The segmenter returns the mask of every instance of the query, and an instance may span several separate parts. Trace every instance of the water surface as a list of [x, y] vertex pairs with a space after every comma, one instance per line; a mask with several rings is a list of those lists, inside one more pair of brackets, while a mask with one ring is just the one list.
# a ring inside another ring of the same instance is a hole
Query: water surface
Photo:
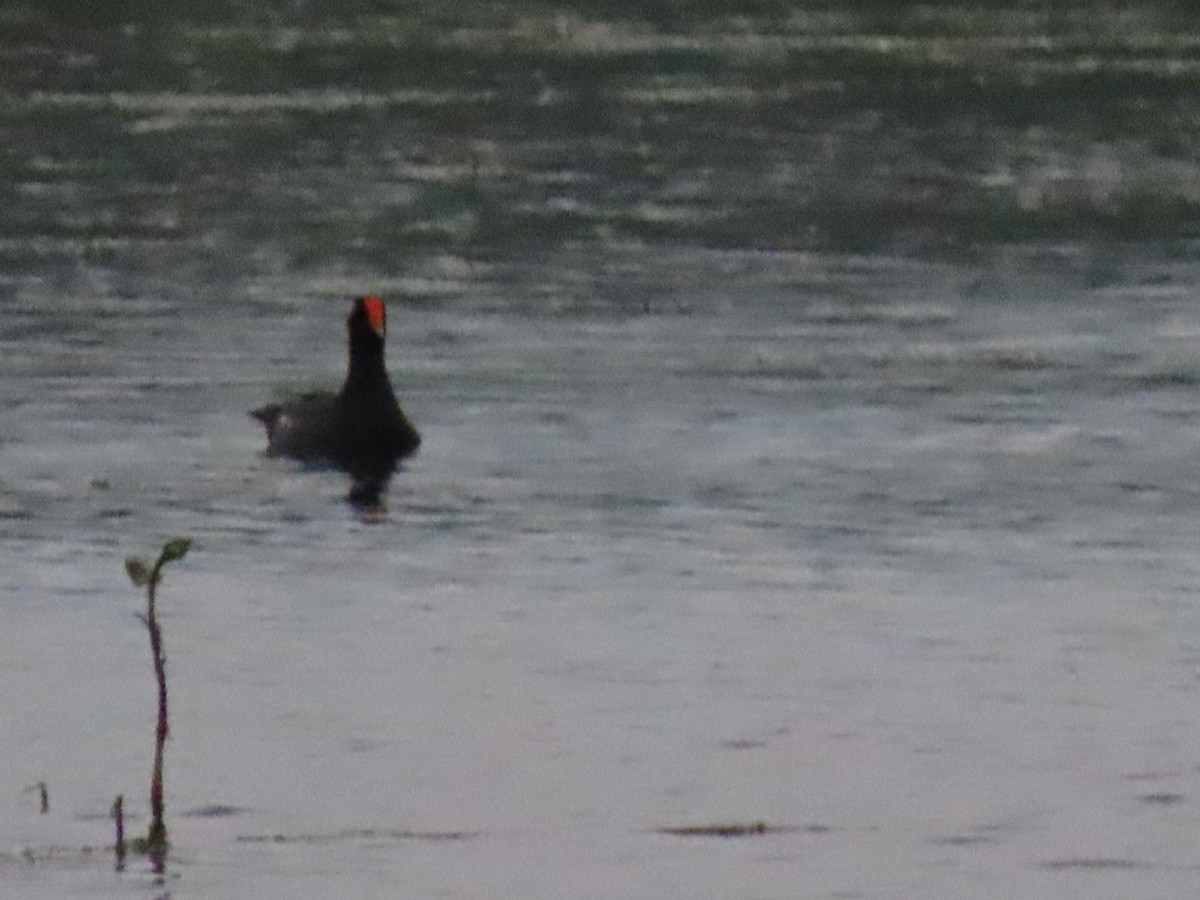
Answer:
[[[583, 19], [430, 22], [227, 22], [50, 31], [10, 10], [4, 121], [7, 217], [0, 249], [0, 743], [0, 884], [23, 897], [796, 897], [1191, 896], [1195, 880], [1197, 632], [1198, 268], [1188, 260], [1188, 143], [1023, 104], [1030, 92], [1070, 98], [1104, 80], [1121, 103], [1186, 138], [1187, 120], [1170, 117], [1194, 45], [1150, 16], [1096, 44], [1073, 42], [1081, 21], [983, 17], [984, 43], [950, 38], [964, 23], [818, 18], [593, 23]], [[282, 389], [339, 383], [349, 297], [370, 291], [388, 296], [392, 377], [425, 442], [374, 518], [346, 506], [344, 477], [261, 457], [262, 435], [245, 412]], [[161, 589], [173, 705], [166, 788], [173, 851], [162, 886], [140, 861], [113, 873], [107, 812], [116, 793], [144, 829], [154, 710], [149, 648], [121, 562], [182, 534], [196, 541]], [[915, 101], [937, 89], [971, 102], [932, 118]], [[1018, 75], [976, 96], [959, 88], [1005, 69], [1008, 52]], [[743, 825], [741, 838], [663, 832]], [[1134, 47], [1143, 75], [1110, 80]], [[37, 812], [36, 782], [48, 782], [51, 812]], [[1072, 66], [1099, 45], [1097, 70]], [[1045, 241], [998, 245], [997, 234]]]

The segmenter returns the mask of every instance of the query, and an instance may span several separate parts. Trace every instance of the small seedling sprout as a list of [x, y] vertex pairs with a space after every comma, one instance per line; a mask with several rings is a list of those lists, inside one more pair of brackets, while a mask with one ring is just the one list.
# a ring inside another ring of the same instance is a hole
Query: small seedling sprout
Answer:
[[[145, 613], [137, 616], [148, 629], [158, 693], [158, 711], [155, 735], [155, 750], [150, 794], [151, 808], [151, 820], [144, 844], [145, 850], [156, 870], [160, 872], [164, 864], [168, 843], [164, 814], [163, 763], [164, 748], [169, 731], [165, 652], [156, 610], [157, 588], [162, 580], [165, 566], [184, 557], [190, 548], [192, 541], [188, 537], [167, 541], [153, 565], [137, 557], [130, 557], [125, 560], [126, 572], [135, 586], [146, 589], [147, 608]], [[124, 842], [118, 839], [118, 848]], [[118, 849], [119, 859], [122, 851]]]

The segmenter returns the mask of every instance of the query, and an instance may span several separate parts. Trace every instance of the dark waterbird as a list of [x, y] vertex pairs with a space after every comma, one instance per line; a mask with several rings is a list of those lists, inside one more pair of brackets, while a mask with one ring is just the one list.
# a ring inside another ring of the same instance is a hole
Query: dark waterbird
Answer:
[[386, 306], [378, 295], [357, 298], [347, 319], [349, 358], [347, 376], [340, 391], [307, 393], [251, 411], [253, 416], [265, 425], [268, 441], [267, 456], [286, 457], [312, 464], [332, 466], [350, 473], [354, 483], [348, 498], [353, 502], [371, 505], [377, 503], [399, 461], [413, 454], [420, 446], [421, 437], [398, 403], [385, 367]]

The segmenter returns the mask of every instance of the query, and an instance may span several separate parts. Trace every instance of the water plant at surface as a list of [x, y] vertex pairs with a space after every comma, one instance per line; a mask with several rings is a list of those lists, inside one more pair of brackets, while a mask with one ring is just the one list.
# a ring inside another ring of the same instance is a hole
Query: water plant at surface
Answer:
[[117, 795], [111, 808], [111, 815], [115, 824], [115, 838], [114, 842], [115, 860], [115, 867], [117, 871], [124, 871], [126, 848], [124, 836], [124, 830], [123, 795]]
[[[149, 856], [156, 871], [161, 871], [168, 846], [168, 840], [164, 814], [163, 761], [165, 743], [169, 734], [168, 701], [162, 632], [157, 619], [157, 587], [161, 582], [165, 566], [184, 557], [192, 544], [191, 538], [178, 538], [166, 542], [153, 565], [138, 557], [128, 557], [125, 561], [126, 571], [134, 585], [146, 589], [147, 608], [145, 614], [137, 614], [148, 630], [158, 693], [158, 710], [155, 737], [155, 749], [150, 793], [151, 820], [143, 845], [139, 840], [138, 845]], [[117, 846], [118, 857], [122, 855], [123, 847]]]

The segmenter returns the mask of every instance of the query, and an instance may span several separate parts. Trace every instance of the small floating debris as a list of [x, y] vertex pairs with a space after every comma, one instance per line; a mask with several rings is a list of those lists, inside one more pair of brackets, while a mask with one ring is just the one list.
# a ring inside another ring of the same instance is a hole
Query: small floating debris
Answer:
[[1145, 868], [1147, 864], [1143, 862], [1120, 858], [1095, 857], [1097, 858], [1070, 858], [1046, 861], [1041, 864], [1041, 868], [1054, 871], [1075, 870], [1117, 870]]
[[1141, 801], [1148, 804], [1164, 806], [1177, 804], [1186, 800], [1185, 795], [1179, 793], [1169, 792], [1157, 792], [1146, 794], [1140, 797]]
[[422, 831], [402, 829], [383, 829], [361, 828], [325, 833], [274, 834], [262, 835], [238, 835], [236, 841], [240, 843], [324, 844], [359, 840], [418, 841], [453, 841], [470, 839], [477, 836], [478, 832], [458, 831]]
[[968, 847], [992, 842], [993, 838], [987, 835], [974, 833], [968, 833], [966, 834], [957, 834], [938, 839], [935, 843], [940, 846], [953, 847]]
[[[699, 825], [662, 827], [657, 829], [658, 833], [681, 837], [709, 837], [730, 838], [755, 836], [796, 830], [793, 828], [769, 825], [765, 820], [747, 823], [719, 823]], [[817, 830], [816, 826], [810, 830]]]
[[724, 749], [737, 751], [759, 749], [765, 748], [767, 744], [765, 740], [755, 739], [731, 739], [720, 742], [720, 746]]
[[185, 817], [200, 818], [225, 818], [243, 814], [253, 811], [248, 807], [244, 807], [226, 804], [211, 804], [184, 810], [180, 815]]
[[87, 846], [75, 847], [56, 845], [26, 846], [10, 850], [0, 851], [0, 868], [11, 865], [23, 865], [90, 866], [98, 859], [107, 859], [112, 852], [112, 847]]

